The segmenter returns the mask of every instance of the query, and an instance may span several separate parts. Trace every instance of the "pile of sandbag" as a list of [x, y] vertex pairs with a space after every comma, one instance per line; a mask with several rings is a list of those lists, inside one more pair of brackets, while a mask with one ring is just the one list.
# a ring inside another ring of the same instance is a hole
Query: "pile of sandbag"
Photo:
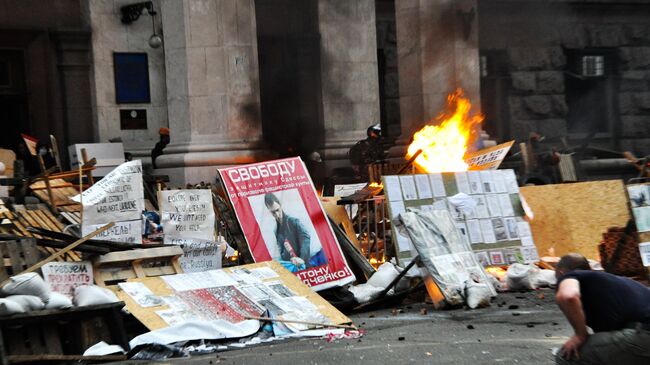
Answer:
[[537, 266], [514, 263], [508, 267], [505, 277], [505, 287], [510, 290], [520, 290], [525, 289], [532, 290], [543, 287], [552, 287], [556, 285], [555, 270], [547, 270], [538, 268]]
[[0, 290], [0, 316], [31, 312], [46, 309], [66, 309], [74, 306], [85, 306], [99, 304], [104, 304], [118, 302], [119, 300], [112, 291], [96, 286], [82, 286], [75, 288], [74, 298], [72, 299], [63, 294], [52, 291], [48, 283], [46, 283], [40, 275], [36, 273], [27, 273], [11, 277], [8, 283], [3, 286]]

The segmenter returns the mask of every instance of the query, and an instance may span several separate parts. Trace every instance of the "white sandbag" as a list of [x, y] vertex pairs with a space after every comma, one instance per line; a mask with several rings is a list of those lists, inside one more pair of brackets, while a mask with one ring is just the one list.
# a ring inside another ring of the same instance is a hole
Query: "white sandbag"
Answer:
[[4, 298], [0, 298], [0, 316], [5, 316], [15, 314], [25, 313], [26, 311], [20, 304], [14, 301], [11, 301]]
[[65, 309], [73, 307], [72, 301], [70, 298], [63, 294], [55, 292], [51, 292], [50, 299], [44, 308], [49, 309]]
[[557, 281], [554, 270], [550, 270], [540, 269], [540, 270], [531, 274], [531, 284], [534, 288], [547, 287], [553, 287], [556, 285]]
[[492, 296], [492, 291], [488, 283], [478, 283], [471, 281], [466, 281], [466, 302], [469, 308], [473, 309], [481, 307], [486, 307], [490, 305], [490, 301]]
[[387, 287], [399, 274], [394, 265], [388, 262], [386, 262], [381, 265], [373, 275], [368, 279], [367, 284], [379, 288], [383, 289]]
[[45, 304], [39, 297], [31, 295], [14, 295], [4, 298], [7, 300], [17, 303], [28, 312], [31, 311], [41, 310], [45, 308]]
[[354, 296], [358, 303], [361, 304], [366, 303], [377, 298], [379, 294], [384, 288], [376, 287], [366, 283], [365, 284], [361, 284], [354, 286], [350, 286], [348, 289]]
[[2, 288], [2, 292], [6, 295], [30, 295], [37, 296], [45, 303], [47, 303], [49, 299], [51, 291], [50, 286], [36, 273], [25, 273], [27, 274], [22, 274], [11, 277], [9, 282]]
[[74, 302], [76, 306], [83, 306], [103, 304], [114, 303], [120, 301], [117, 297], [111, 290], [97, 286], [93, 285], [84, 285], [75, 288], [74, 297]]
[[532, 285], [530, 276], [532, 272], [534, 272], [536, 268], [530, 265], [526, 265], [517, 263], [514, 263], [509, 266], [506, 273], [506, 283], [509, 290], [533, 289], [536, 288]]
[[455, 195], [448, 198], [449, 203], [450, 203], [461, 212], [466, 215], [470, 215], [476, 207], [478, 203], [473, 197], [464, 193], [459, 193]]

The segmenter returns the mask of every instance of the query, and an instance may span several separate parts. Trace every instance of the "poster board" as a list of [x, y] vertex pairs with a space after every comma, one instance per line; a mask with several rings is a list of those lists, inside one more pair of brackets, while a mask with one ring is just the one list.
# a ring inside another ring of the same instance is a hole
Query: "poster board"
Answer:
[[[515, 262], [532, 262], [538, 258], [529, 224], [524, 218], [524, 212], [519, 195], [519, 187], [513, 170], [484, 170], [450, 173], [420, 174], [383, 177], [384, 189], [388, 203], [391, 220], [395, 221], [399, 214], [406, 212], [408, 208], [417, 208], [425, 211], [446, 210], [450, 212], [465, 240], [469, 242], [479, 262], [485, 266], [492, 265], [504, 265]], [[391, 225], [393, 240], [396, 244], [397, 259], [400, 265], [405, 265], [416, 255], [408, 236], [398, 230], [396, 224]], [[450, 198], [459, 193], [465, 193], [478, 203], [472, 214], [464, 214], [452, 204]]]
[[610, 227], [625, 227], [630, 217], [625, 188], [622, 180], [601, 181], [521, 187], [521, 193], [536, 217], [530, 222], [536, 246], [541, 255], [547, 255], [549, 250], [553, 250], [555, 256], [561, 256], [567, 253], [576, 252], [581, 254], [590, 259], [599, 260], [598, 245], [602, 239], [602, 235]]
[[632, 210], [638, 232], [641, 233], [650, 232], [650, 183], [643, 183], [641, 184], [633, 184], [627, 185], [627, 190]]
[[469, 170], [496, 170], [500, 165], [514, 143], [515, 140], [487, 148], [475, 152], [467, 153], [464, 157], [465, 161], [469, 166]]
[[[219, 271], [229, 274], [238, 269], [248, 269], [269, 268], [279, 276], [261, 280], [264, 282], [271, 282], [280, 281], [290, 290], [298, 296], [304, 297], [316, 307], [321, 314], [327, 318], [334, 324], [345, 324], [353, 322], [349, 318], [335, 308], [328, 302], [303, 283], [294, 275], [288, 271], [280, 264], [274, 261], [264, 262], [228, 268]], [[154, 330], [167, 327], [168, 325], [156, 312], [163, 310], [171, 309], [169, 305], [164, 305], [152, 307], [143, 307], [137, 304], [133, 298], [117, 287], [113, 287], [118, 297], [125, 302], [127, 309], [141, 322], [150, 330]], [[158, 296], [170, 296], [174, 294], [174, 290], [168, 285], [162, 277], [149, 277], [147, 278], [141, 278], [129, 279], [128, 282], [138, 282], [142, 283], [154, 294]]]
[[280, 262], [287, 268], [315, 290], [321, 290], [336, 286], [344, 285], [355, 280], [354, 274], [350, 270], [324, 212], [304, 163], [298, 157], [218, 169], [228, 197], [231, 202], [253, 258], [257, 262], [273, 260]]
[[481, 264], [477, 260], [469, 243], [462, 238], [454, 220], [447, 210], [438, 210], [428, 211], [418, 210], [400, 214], [400, 221], [411, 239], [423, 265], [434, 280], [448, 303], [453, 305], [462, 304], [465, 300], [465, 290], [467, 281], [472, 282], [484, 283], [490, 291], [492, 296], [496, 296], [496, 291], [491, 284], [487, 274]]
[[164, 190], [158, 192], [158, 200], [160, 207], [161, 224], [163, 228], [165, 244], [171, 244], [182, 245], [184, 254], [178, 261], [185, 272], [197, 272], [221, 268], [221, 250], [218, 243], [214, 242], [215, 234], [215, 215], [212, 200], [212, 191], [207, 189], [186, 189], [184, 190]]
[[83, 204], [82, 225], [82, 232], [86, 234], [108, 223], [115, 222], [116, 226], [102, 235], [101, 239], [114, 241], [138, 243], [142, 243], [142, 233], [141, 218], [144, 207], [144, 195], [141, 160], [133, 160], [120, 165], [84, 192], [71, 198], [72, 200]]
[[77, 262], [51, 262], [46, 264], [41, 267], [43, 278], [50, 286], [54, 292], [60, 293], [65, 295], [71, 299], [74, 297], [74, 289], [79, 286], [84, 285], [93, 285], [93, 273], [92, 264], [88, 261], [79, 261]]

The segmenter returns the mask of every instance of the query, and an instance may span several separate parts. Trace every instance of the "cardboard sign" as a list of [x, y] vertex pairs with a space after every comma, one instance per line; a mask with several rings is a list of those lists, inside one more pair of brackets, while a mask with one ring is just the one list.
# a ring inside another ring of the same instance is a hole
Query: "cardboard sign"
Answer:
[[184, 254], [179, 260], [180, 265], [185, 273], [194, 272], [198, 272], [219, 269], [222, 267], [222, 252], [219, 243], [213, 241], [189, 238], [174, 238], [165, 236], [165, 243], [170, 244], [183, 245]]
[[298, 157], [234, 167], [219, 169], [227, 194], [233, 206], [255, 262], [276, 260], [314, 290], [320, 290], [352, 282], [356, 279], [348, 266], [315, 192], [312, 182], [305, 166]]
[[141, 215], [144, 208], [144, 200], [142, 178], [142, 168], [140, 159], [121, 164], [98, 182], [80, 195], [75, 196], [71, 199], [83, 204], [83, 225], [93, 225], [105, 223], [135, 220], [141, 219]]
[[87, 261], [81, 261], [77, 262], [51, 262], [44, 265], [41, 268], [44, 280], [49, 284], [53, 291], [63, 294], [72, 299], [74, 295], [74, 289], [79, 286], [93, 284], [93, 273], [91, 263]]
[[467, 153], [464, 157], [465, 161], [469, 166], [469, 170], [496, 170], [503, 160], [514, 143], [514, 141], [510, 141], [496, 146], [490, 147], [471, 153]]
[[204, 189], [194, 189], [192, 190], [165, 190], [158, 193], [161, 214], [161, 223], [163, 227], [165, 244], [174, 244], [183, 246], [184, 255], [179, 260], [184, 272], [198, 272], [217, 269], [221, 268], [221, 251], [218, 244], [214, 240], [215, 215], [212, 203], [212, 194], [210, 190]]
[[[115, 222], [114, 226], [102, 232], [94, 237], [94, 239], [101, 240], [142, 244], [142, 220], [135, 220], [133, 221]], [[104, 224], [88, 225], [82, 225], [82, 235], [85, 236], [109, 223]]]
[[215, 216], [212, 201], [212, 194], [210, 190], [206, 189], [194, 189], [192, 190], [167, 190], [158, 192], [158, 200], [160, 205], [161, 215], [161, 223], [163, 227], [164, 237], [164, 242], [169, 245], [171, 238], [194, 238], [206, 240], [214, 240], [214, 234]]

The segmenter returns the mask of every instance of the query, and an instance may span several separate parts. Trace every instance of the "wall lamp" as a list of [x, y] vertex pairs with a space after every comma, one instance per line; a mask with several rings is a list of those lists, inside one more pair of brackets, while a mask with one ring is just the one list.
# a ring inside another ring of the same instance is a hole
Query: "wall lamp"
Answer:
[[155, 20], [155, 16], [157, 13], [154, 8], [153, 2], [151, 1], [142, 2], [123, 6], [120, 9], [122, 14], [121, 21], [124, 24], [130, 24], [137, 20], [142, 14], [144, 9], [146, 9], [152, 20], [153, 33], [148, 42], [151, 48], [159, 48], [162, 44], [162, 38], [156, 33]]

